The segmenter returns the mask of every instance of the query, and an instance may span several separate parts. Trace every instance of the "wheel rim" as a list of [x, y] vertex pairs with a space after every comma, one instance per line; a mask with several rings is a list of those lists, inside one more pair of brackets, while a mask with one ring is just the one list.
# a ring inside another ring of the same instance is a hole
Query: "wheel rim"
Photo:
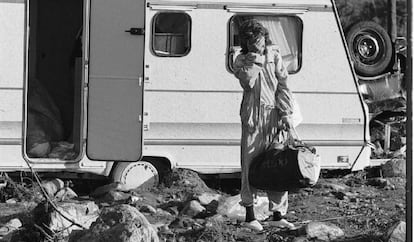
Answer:
[[383, 55], [385, 46], [384, 45], [384, 41], [378, 33], [368, 31], [364, 31], [357, 35], [353, 44], [355, 56], [357, 58], [365, 65], [373, 65], [377, 63], [381, 59]]
[[151, 163], [143, 161], [138, 161], [140, 162], [131, 163], [124, 171], [121, 178], [121, 182], [131, 189], [138, 188], [149, 188], [154, 187], [158, 184], [159, 180], [158, 171]]

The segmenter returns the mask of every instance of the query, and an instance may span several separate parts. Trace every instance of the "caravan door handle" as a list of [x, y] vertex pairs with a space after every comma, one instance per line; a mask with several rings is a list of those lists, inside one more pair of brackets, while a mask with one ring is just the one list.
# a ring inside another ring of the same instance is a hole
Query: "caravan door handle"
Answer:
[[129, 32], [132, 35], [144, 35], [145, 33], [145, 29], [143, 28], [130, 28], [129, 30], [125, 30], [125, 32]]

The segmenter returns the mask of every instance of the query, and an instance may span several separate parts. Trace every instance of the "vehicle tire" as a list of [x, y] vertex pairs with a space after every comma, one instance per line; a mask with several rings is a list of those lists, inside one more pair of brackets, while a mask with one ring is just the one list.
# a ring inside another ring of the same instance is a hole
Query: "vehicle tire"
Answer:
[[145, 189], [154, 187], [158, 185], [160, 180], [158, 171], [156, 167], [151, 163], [147, 161], [138, 161], [136, 162], [118, 162], [115, 166], [112, 171], [112, 177], [113, 182], [119, 182], [126, 185], [126, 189], [133, 189], [140, 188]]
[[347, 32], [346, 39], [351, 58], [354, 63], [355, 72], [362, 76], [375, 76], [384, 73], [392, 61], [393, 53], [393, 46], [390, 37], [384, 28], [374, 22], [364, 21], [365, 22], [360, 22], [352, 26]]

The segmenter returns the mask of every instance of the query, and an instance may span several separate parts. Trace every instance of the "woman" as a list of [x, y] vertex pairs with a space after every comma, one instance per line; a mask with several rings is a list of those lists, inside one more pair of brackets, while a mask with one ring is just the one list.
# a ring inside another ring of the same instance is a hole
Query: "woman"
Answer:
[[[288, 73], [282, 62], [282, 58], [279, 49], [271, 43], [267, 29], [255, 19], [244, 21], [240, 28], [241, 54], [237, 56], [234, 65], [234, 73], [244, 90], [240, 113], [242, 126], [241, 151], [241, 166], [242, 170], [241, 179], [241, 205], [245, 206], [246, 210], [245, 226], [260, 232], [263, 228], [259, 222], [255, 218], [253, 207], [257, 190], [250, 186], [248, 178], [249, 167], [254, 157], [267, 149], [275, 140], [279, 128], [288, 129], [292, 127], [291, 115], [292, 111], [291, 93], [287, 86], [287, 81]], [[294, 225], [283, 218], [287, 211], [288, 203], [288, 196], [287, 192], [281, 192], [267, 191], [269, 202], [269, 208], [273, 213], [273, 224], [280, 227], [294, 228]], [[280, 122], [282, 127], [278, 127]]]

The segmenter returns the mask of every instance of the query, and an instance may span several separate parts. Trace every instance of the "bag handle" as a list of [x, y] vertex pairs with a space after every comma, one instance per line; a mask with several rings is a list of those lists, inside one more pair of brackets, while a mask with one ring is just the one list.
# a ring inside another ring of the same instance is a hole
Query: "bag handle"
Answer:
[[[281, 129], [279, 130], [278, 131], [272, 142], [272, 144], [271, 146], [276, 149], [284, 150], [289, 147], [292, 148], [296, 147], [297, 144], [302, 142], [295, 128], [294, 127], [286, 131]], [[279, 138], [281, 134], [283, 138], [283, 142], [280, 143], [276, 141], [278, 136]]]

